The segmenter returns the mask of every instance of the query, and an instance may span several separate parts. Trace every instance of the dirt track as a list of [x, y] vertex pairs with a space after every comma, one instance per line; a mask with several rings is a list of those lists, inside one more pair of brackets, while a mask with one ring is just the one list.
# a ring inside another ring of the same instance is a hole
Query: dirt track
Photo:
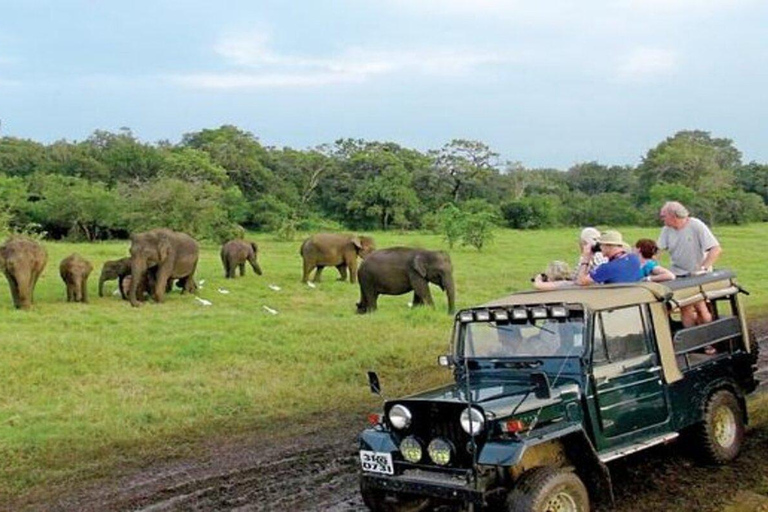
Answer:
[[[27, 510], [135, 511], [150, 512], [183, 511], [255, 511], [260, 510], [353, 511], [364, 510], [357, 489], [357, 460], [355, 437], [364, 422], [362, 418], [353, 418], [341, 426], [307, 433], [298, 440], [264, 446], [264, 440], [245, 441], [207, 448], [205, 457], [183, 462], [175, 462], [146, 469], [136, 474], [51, 500], [29, 504]], [[765, 472], [764, 454], [768, 452], [768, 432], [752, 431], [742, 456], [731, 466], [716, 469], [697, 466], [676, 447], [647, 450], [626, 461], [621, 461], [612, 468], [620, 511], [695, 510], [721, 510], [722, 502], [747, 485], [757, 485]], [[761, 322], [759, 331], [762, 336], [761, 371], [763, 382], [768, 380], [768, 323]]]

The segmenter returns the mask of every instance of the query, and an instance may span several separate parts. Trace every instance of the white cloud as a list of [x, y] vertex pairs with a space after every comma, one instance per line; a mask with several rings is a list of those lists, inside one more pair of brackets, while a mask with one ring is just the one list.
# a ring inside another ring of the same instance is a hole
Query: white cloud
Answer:
[[217, 89], [250, 89], [276, 87], [311, 87], [342, 83], [360, 83], [378, 76], [400, 73], [419, 73], [424, 75], [459, 76], [475, 70], [480, 66], [521, 60], [495, 52], [485, 52], [446, 48], [416, 50], [386, 51], [361, 47], [351, 48], [333, 57], [307, 57], [279, 54], [270, 48], [269, 37], [263, 34], [225, 36], [214, 45], [214, 51], [236, 70], [220, 73], [205, 72], [169, 76], [172, 82], [194, 88]]
[[617, 77], [623, 81], [645, 81], [667, 75], [672, 74], [676, 69], [678, 65], [678, 58], [675, 52], [667, 49], [644, 47], [640, 47], [635, 49], [631, 52], [623, 57], [622, 61], [618, 64]]

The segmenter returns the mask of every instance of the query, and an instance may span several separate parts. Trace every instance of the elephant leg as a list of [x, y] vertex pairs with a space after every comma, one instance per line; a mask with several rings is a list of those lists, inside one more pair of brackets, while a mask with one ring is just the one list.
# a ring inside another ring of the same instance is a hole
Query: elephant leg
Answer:
[[336, 267], [339, 272], [340, 276], [338, 280], [339, 281], [346, 281], [347, 277], [347, 266], [345, 263], [341, 264]]
[[190, 276], [185, 279], [184, 285], [182, 289], [182, 294], [187, 292], [190, 293], [195, 294], [197, 290], [197, 285], [193, 277], [191, 276]]
[[417, 307], [423, 305], [424, 303], [422, 299], [418, 294], [414, 293], [412, 300], [412, 305], [413, 307]]
[[[420, 276], [415, 274], [411, 274], [411, 284], [414, 290], [415, 295], [420, 299], [419, 304], [426, 304], [433, 307], [434, 305], [428, 282]], [[417, 305], [416, 301], [414, 301], [414, 305]]]
[[88, 295], [87, 284], [87, 280], [83, 280], [81, 286], [82, 303], [88, 303]]
[[322, 272], [324, 268], [324, 266], [317, 266], [317, 268], [314, 275], [313, 282], [317, 283], [321, 282], [322, 276]]
[[120, 294], [123, 300], [127, 300], [128, 298], [124, 290], [124, 282], [125, 276], [119, 276], [118, 279], [118, 285], [120, 292]]
[[357, 256], [355, 255], [346, 262], [349, 271], [350, 283], [354, 284], [357, 283], [357, 273], [358, 269], [357, 260]]
[[240, 277], [243, 277], [245, 274], [245, 262], [243, 262], [239, 264]]
[[311, 272], [314, 267], [311, 262], [310, 262], [306, 259], [304, 259], [303, 264], [303, 270], [302, 283], [307, 283]]
[[66, 283], [67, 302], [73, 302], [74, 298], [74, 295], [73, 284], [69, 282]]
[[12, 299], [14, 305], [17, 309], [21, 307], [21, 296], [18, 284], [18, 282], [15, 277], [11, 276], [7, 276], [11, 291]]
[[166, 266], [158, 266], [157, 271], [153, 297], [156, 302], [160, 303], [164, 301], [165, 293], [168, 282], [170, 278], [171, 272], [171, 266], [170, 265]]

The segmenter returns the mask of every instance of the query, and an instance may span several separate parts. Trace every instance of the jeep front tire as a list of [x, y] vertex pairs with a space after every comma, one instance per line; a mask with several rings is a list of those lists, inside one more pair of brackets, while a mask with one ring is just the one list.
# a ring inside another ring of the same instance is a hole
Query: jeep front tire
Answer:
[[574, 472], [563, 469], [551, 467], [538, 467], [523, 474], [507, 498], [507, 512], [588, 512], [590, 509], [588, 492], [580, 478]]
[[725, 390], [715, 392], [710, 396], [705, 405], [703, 413], [703, 420], [697, 427], [697, 443], [701, 449], [700, 453], [706, 462], [718, 464], [726, 464], [737, 457], [743, 442], [745, 429], [744, 424], [744, 414], [740, 402], [732, 392]]

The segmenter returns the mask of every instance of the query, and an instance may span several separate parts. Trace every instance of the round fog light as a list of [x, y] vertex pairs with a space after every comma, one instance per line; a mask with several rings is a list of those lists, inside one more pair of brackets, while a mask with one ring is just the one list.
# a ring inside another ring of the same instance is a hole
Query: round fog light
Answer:
[[414, 436], [409, 436], [402, 441], [400, 445], [400, 450], [405, 460], [412, 463], [418, 463], [422, 459], [423, 453], [422, 447], [418, 440]]
[[437, 465], [444, 466], [450, 462], [453, 449], [452, 445], [447, 441], [440, 438], [436, 438], [430, 442], [428, 449], [428, 453], [432, 461]]

